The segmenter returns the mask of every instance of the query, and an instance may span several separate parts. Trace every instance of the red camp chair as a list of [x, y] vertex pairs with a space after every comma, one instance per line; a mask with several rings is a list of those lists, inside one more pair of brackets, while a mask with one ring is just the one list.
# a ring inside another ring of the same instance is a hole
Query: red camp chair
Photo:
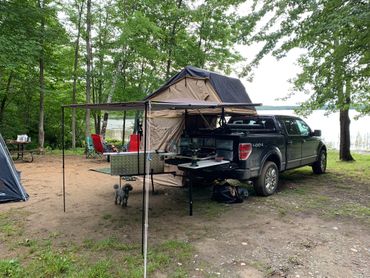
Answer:
[[138, 134], [131, 134], [130, 136], [130, 140], [128, 148], [128, 152], [137, 152], [139, 150], [140, 142], [140, 135]]
[[[113, 145], [107, 144], [103, 144], [102, 138], [100, 135], [96, 134], [91, 134], [91, 137], [93, 141], [93, 145], [96, 153], [100, 156], [102, 156], [104, 152], [117, 152], [117, 148]], [[109, 163], [110, 159], [110, 157], [111, 156], [107, 155], [107, 160]]]
[[91, 134], [91, 137], [93, 141], [93, 145], [96, 153], [100, 155], [102, 155], [104, 152], [104, 147], [102, 143], [102, 141], [100, 135], [96, 134]]

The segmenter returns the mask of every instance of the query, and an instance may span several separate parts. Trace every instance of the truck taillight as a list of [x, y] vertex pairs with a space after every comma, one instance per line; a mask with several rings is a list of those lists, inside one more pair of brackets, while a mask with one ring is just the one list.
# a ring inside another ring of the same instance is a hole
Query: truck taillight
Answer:
[[240, 143], [239, 146], [239, 160], [247, 160], [252, 152], [252, 144], [248, 143]]

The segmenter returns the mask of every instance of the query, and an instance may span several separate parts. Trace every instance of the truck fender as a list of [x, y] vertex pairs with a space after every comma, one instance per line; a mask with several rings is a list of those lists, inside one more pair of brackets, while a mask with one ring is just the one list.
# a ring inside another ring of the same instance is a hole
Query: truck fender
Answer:
[[322, 149], [324, 149], [326, 152], [327, 150], [326, 146], [321, 140], [317, 148], [317, 160], [318, 158], [318, 157]]
[[[278, 148], [274, 146], [275, 147], [270, 148], [266, 153], [262, 155], [261, 164], [259, 171], [259, 175], [261, 175], [261, 173], [263, 166], [266, 162], [268, 160], [274, 161], [280, 172], [282, 169], [282, 156], [281, 152]], [[273, 159], [268, 159], [271, 158]]]

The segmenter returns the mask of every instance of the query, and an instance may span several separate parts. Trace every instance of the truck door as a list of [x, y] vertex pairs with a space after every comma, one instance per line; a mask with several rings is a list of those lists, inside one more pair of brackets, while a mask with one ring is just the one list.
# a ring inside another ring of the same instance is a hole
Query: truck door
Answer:
[[303, 120], [297, 119], [297, 123], [301, 134], [302, 140], [302, 158], [301, 165], [306, 165], [315, 162], [317, 158], [318, 141], [315, 137], [311, 136], [311, 130], [310, 128]]
[[281, 118], [280, 121], [285, 127], [287, 135], [286, 140], [287, 138], [287, 155], [286, 153], [287, 161], [287, 165], [286, 169], [294, 168], [299, 166], [301, 165], [302, 149], [302, 139], [303, 141], [299, 127], [295, 118]]

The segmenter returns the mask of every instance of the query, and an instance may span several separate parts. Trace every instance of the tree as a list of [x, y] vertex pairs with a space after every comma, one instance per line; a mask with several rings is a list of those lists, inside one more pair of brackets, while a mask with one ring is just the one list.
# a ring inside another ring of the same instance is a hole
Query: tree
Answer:
[[200, 5], [197, 9], [193, 11], [193, 21], [197, 27], [195, 28], [193, 37], [194, 37], [196, 44], [194, 48], [196, 50], [196, 59], [193, 64], [202, 68], [208, 68], [211, 70], [221, 70], [227, 73], [231, 73], [231, 65], [241, 61], [241, 56], [234, 50], [234, 46], [237, 41], [237, 36], [240, 32], [242, 26], [238, 24], [240, 15], [236, 12], [238, 1], [222, 0], [216, 1], [206, 1]]
[[[301, 104], [300, 113], [305, 114], [310, 113], [315, 109], [324, 107], [330, 112], [339, 111], [340, 117], [340, 159], [346, 161], [353, 160], [350, 151], [350, 121], [348, 112], [351, 106], [361, 113], [368, 111], [369, 87], [370, 33], [370, 6], [367, 1], [328, 0], [300, 1], [278, 0], [280, 1], [266, 1], [262, 4], [258, 1], [254, 2], [253, 8], [254, 12], [244, 18], [244, 24], [250, 32], [241, 36], [243, 43], [249, 43], [256, 42], [263, 43], [263, 47], [249, 66], [245, 70], [246, 75], [266, 54], [271, 53], [279, 58], [283, 57], [294, 48], [300, 48], [305, 49], [305, 53], [299, 58], [298, 62], [302, 70], [293, 81], [294, 93], [303, 92], [310, 95], [309, 99]], [[258, 29], [258, 24], [263, 26]]]
[[57, 67], [58, 61], [54, 58], [56, 57], [55, 52], [66, 43], [65, 38], [65, 31], [62, 27], [57, 18], [57, 7], [52, 5], [51, 0], [37, 0], [37, 10], [38, 14], [37, 23], [38, 29], [37, 39], [39, 51], [38, 55], [39, 75], [39, 110], [38, 133], [38, 139], [39, 149], [41, 153], [44, 152], [45, 132], [44, 128], [45, 112], [46, 79], [45, 72], [46, 67], [52, 72], [53, 67]]
[[[52, 0], [7, 0], [0, 3], [0, 122], [2, 134], [9, 138], [21, 133], [27, 133], [34, 138], [39, 137], [40, 149], [48, 146], [57, 147], [60, 143], [59, 133], [60, 105], [71, 103], [119, 101], [132, 101], [141, 99], [159, 87], [166, 79], [188, 64], [208, 69], [229, 72], [232, 64], [241, 59], [233, 47], [236, 37], [240, 32], [239, 15], [235, 13], [235, 4], [238, 0], [210, 0], [202, 2], [189, 0], [111, 0], [107, 1], [73, 0], [58, 1]], [[72, 121], [71, 125], [66, 126], [67, 139], [66, 144], [74, 147], [90, 134], [90, 111], [83, 115], [81, 111], [65, 110], [66, 121]], [[91, 114], [95, 124], [95, 132], [104, 132], [108, 114], [102, 119], [102, 112], [93, 110]]]
[[0, 6], [0, 127], [3, 133], [5, 129], [5, 115], [6, 111], [10, 106], [12, 101], [16, 99], [19, 93], [19, 86], [27, 77], [36, 59], [38, 51], [37, 35], [35, 31], [35, 22], [38, 15], [35, 7], [27, 1], [22, 1], [10, 1], [2, 2]]
[[38, 0], [38, 7], [40, 11], [40, 15], [39, 40], [40, 49], [39, 60], [39, 88], [40, 92], [39, 109], [39, 131], [38, 135], [39, 147], [40, 152], [43, 153], [44, 151], [44, 136], [45, 138], [44, 129], [44, 106], [45, 88], [44, 73], [45, 59], [44, 55], [45, 49], [44, 41], [45, 31], [45, 16], [44, 12], [46, 3], [41, 0]]
[[[92, 70], [92, 56], [91, 35], [92, 16], [91, 11], [91, 0], [87, 0], [86, 26], [86, 80], [86, 103], [90, 103], [91, 99], [91, 90]], [[85, 138], [89, 136], [90, 136], [90, 111], [88, 108], [86, 111], [85, 123], [86, 125], [85, 134]]]
[[[75, 42], [74, 51], [74, 55], [73, 76], [73, 80], [72, 99], [72, 103], [75, 104], [76, 103], [77, 85], [77, 80], [78, 76], [77, 74], [79, 57], [80, 39], [81, 31], [82, 19], [82, 15], [83, 11], [84, 1], [80, 3], [76, 0], [75, 5], [75, 6], [77, 10], [77, 19], [76, 24], [77, 34]], [[74, 150], [76, 147], [76, 109], [72, 109], [72, 147]]]

